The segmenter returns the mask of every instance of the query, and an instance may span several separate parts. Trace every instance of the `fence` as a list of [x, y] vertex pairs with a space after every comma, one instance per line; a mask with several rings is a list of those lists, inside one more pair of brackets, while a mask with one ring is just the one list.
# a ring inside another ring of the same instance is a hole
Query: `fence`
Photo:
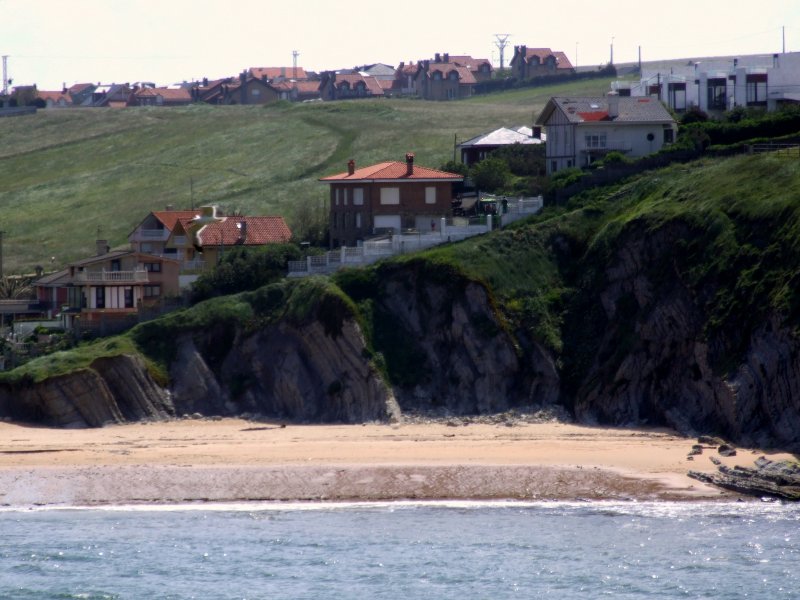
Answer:
[[305, 260], [288, 262], [288, 277], [301, 277], [313, 274], [329, 274], [343, 267], [365, 265], [390, 256], [422, 250], [445, 243], [458, 241], [490, 232], [496, 224], [502, 227], [522, 218], [538, 213], [543, 207], [543, 197], [513, 199], [484, 195], [482, 198], [496, 201], [497, 215], [489, 214], [478, 219], [456, 218], [450, 219], [440, 218], [439, 231], [431, 232], [409, 232], [391, 235], [385, 238], [367, 241], [356, 247], [343, 247], [317, 256], [308, 256]]
[[796, 157], [800, 158], [800, 144], [792, 143], [760, 143], [756, 144], [752, 144], [749, 148], [750, 153], [774, 152], [776, 156], [787, 158], [792, 158]]

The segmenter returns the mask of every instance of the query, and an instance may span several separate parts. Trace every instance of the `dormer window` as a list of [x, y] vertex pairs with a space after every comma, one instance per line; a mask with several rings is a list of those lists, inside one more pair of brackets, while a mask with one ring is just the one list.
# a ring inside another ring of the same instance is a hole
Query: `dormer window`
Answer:
[[450, 71], [448, 74], [448, 79], [452, 80], [450, 81], [455, 81], [459, 79], [458, 74], [456, 71]]
[[432, 79], [436, 81], [440, 81], [442, 78], [442, 73], [438, 71], [434, 71], [432, 75]]

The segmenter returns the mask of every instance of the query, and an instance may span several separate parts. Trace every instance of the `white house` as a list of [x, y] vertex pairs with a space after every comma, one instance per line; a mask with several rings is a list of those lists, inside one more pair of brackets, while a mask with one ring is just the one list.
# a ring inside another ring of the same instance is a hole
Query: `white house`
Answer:
[[688, 60], [682, 64], [655, 64], [644, 67], [640, 81], [634, 83], [622, 81], [612, 83], [612, 89], [622, 96], [642, 97], [649, 96], [658, 98], [674, 111], [681, 112], [694, 105], [705, 112], [726, 111], [738, 106], [749, 107], [763, 107], [773, 111], [783, 103], [800, 103], [800, 52], [778, 54], [696, 59]]
[[674, 141], [678, 125], [663, 104], [658, 99], [647, 97], [620, 97], [615, 91], [604, 97], [552, 97], [536, 120], [534, 125], [544, 127], [547, 138], [546, 151], [547, 173], [551, 174], [565, 168], [587, 166], [612, 151], [619, 151], [629, 157], [641, 157], [658, 151], [665, 145]]

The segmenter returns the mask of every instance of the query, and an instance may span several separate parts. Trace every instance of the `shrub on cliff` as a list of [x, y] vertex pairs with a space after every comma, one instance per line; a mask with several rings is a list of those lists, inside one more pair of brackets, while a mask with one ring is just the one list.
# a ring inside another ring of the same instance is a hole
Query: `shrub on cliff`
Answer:
[[301, 250], [294, 244], [271, 244], [266, 246], [254, 247], [239, 247], [226, 252], [222, 260], [211, 272], [201, 275], [192, 287], [192, 302], [194, 303], [214, 297], [256, 289], [264, 285], [277, 281], [285, 276], [288, 261], [301, 258]]

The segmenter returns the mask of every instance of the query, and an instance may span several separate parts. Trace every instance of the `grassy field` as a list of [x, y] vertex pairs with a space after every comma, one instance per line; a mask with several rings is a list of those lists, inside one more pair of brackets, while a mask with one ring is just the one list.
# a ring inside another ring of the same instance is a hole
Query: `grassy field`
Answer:
[[602, 94], [610, 88], [608, 78], [486, 95], [459, 102], [438, 103], [407, 99], [333, 102], [265, 107], [214, 107], [40, 110], [36, 115], [0, 120], [0, 227], [5, 233], [3, 256], [5, 273], [31, 272], [36, 264], [52, 269], [93, 253], [95, 238], [108, 239], [113, 247], [126, 247], [128, 234], [151, 210], [217, 204], [225, 211], [239, 211], [245, 214], [282, 214], [291, 221], [298, 203], [321, 203], [327, 191], [317, 178], [345, 170], [349, 157], [364, 165], [385, 160], [402, 160], [406, 151], [415, 151], [418, 164], [436, 167], [453, 157], [454, 138], [460, 141], [501, 126], [529, 125], [552, 94]]

